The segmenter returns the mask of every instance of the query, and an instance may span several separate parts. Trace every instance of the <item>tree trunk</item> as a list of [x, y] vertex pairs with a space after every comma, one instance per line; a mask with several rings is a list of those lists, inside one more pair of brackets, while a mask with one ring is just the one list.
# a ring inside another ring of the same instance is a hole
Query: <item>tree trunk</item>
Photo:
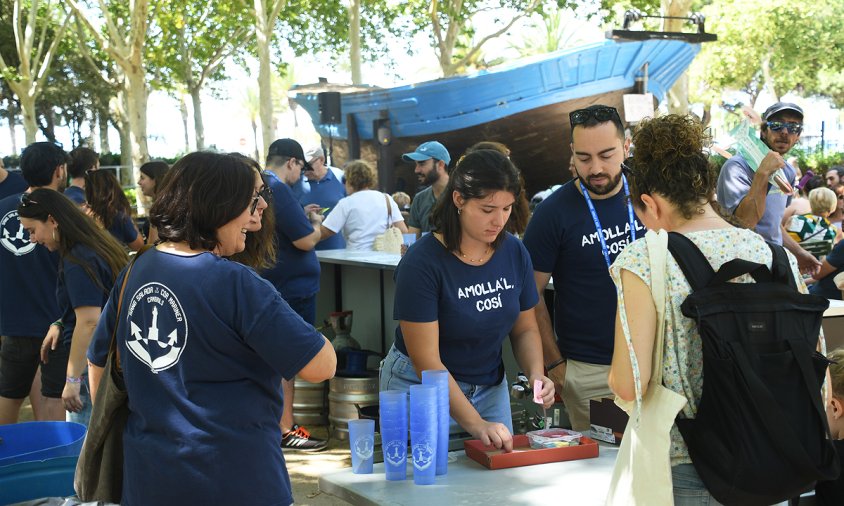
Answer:
[[361, 0], [350, 0], [349, 9], [349, 19], [350, 57], [352, 84], [362, 84], [361, 58], [360, 35], [360, 18]]
[[184, 95], [180, 95], [179, 100], [179, 106], [183, 127], [184, 154], [190, 152], [189, 136], [188, 127], [188, 114], [187, 105], [185, 100]]
[[196, 141], [196, 150], [205, 150], [204, 137], [204, 125], [202, 111], [200, 91], [200, 87], [194, 86], [189, 88], [192, 101], [193, 109], [194, 125]]
[[10, 99], [9, 102], [9, 107], [7, 111], [7, 118], [9, 126], [11, 145], [13, 156], [18, 154], [16, 133], [15, 129], [16, 123], [16, 116], [12, 108], [12, 104]]
[[[689, 82], [688, 71], [684, 71], [669, 91], [668, 94], [668, 108], [670, 114], [678, 114], [683, 115], [688, 114], [689, 108]], [[681, 17], [688, 17], [690, 14], [691, 4], [691, 0], [662, 0], [662, 11], [666, 16]], [[686, 20], [680, 19], [666, 19], [664, 23], [663, 30], [667, 32], [674, 31], [681, 31], [686, 24]]]
[[108, 116], [102, 111], [97, 112], [98, 120], [99, 147], [100, 153], [107, 153], [111, 152], [111, 150], [108, 135]]
[[263, 144], [260, 152], [265, 152], [276, 136], [273, 127], [273, 111], [270, 54], [270, 46], [272, 38], [272, 30], [275, 24], [275, 19], [269, 19], [264, 0], [255, 0], [256, 16], [256, 37], [259, 66], [258, 84], [259, 88], [259, 115], [261, 126]]
[[25, 141], [26, 145], [33, 144], [36, 140], [36, 135], [38, 130], [38, 126], [36, 118], [35, 98], [26, 93], [18, 93], [22, 116], [25, 135]]
[[[126, 88], [128, 121], [131, 129], [133, 172], [149, 159], [147, 139], [147, 93], [144, 70], [140, 67], [135, 67], [131, 73], [127, 73], [125, 84]], [[135, 174], [136, 178], [140, 174]]]

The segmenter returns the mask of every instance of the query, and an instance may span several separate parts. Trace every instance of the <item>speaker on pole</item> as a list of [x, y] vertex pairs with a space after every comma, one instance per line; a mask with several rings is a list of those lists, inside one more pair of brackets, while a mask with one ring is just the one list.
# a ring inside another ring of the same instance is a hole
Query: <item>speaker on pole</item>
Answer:
[[318, 94], [318, 103], [320, 118], [320, 124], [336, 125], [341, 123], [341, 112], [340, 93], [338, 92], [322, 92]]

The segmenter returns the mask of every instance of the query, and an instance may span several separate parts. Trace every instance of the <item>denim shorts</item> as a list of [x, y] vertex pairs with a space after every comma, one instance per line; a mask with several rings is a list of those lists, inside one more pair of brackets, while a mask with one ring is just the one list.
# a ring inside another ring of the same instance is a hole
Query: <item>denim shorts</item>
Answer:
[[[498, 385], [476, 385], [457, 381], [459, 388], [484, 420], [488, 422], [498, 422], [504, 424], [512, 434], [512, 414], [507, 380], [506, 375]], [[392, 346], [385, 359], [381, 362], [380, 373], [380, 391], [391, 390], [401, 390], [408, 391], [411, 385], [422, 384], [409, 358]], [[454, 434], [468, 432], [462, 428], [451, 417], [449, 433]]]
[[[722, 506], [708, 491], [705, 485], [700, 478], [693, 464], [681, 464], [672, 467], [672, 478], [674, 501], [675, 506]], [[771, 506], [788, 506], [788, 501], [785, 501]]]

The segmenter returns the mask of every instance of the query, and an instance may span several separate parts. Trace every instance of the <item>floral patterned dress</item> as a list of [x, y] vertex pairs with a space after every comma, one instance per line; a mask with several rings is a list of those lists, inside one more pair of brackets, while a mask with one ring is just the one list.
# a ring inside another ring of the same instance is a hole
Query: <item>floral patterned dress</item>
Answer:
[[[694, 321], [684, 316], [681, 311], [681, 304], [691, 292], [691, 288], [678, 264], [669, 253], [667, 257], [665, 325], [663, 360], [663, 385], [687, 398], [688, 402], [677, 416], [689, 418], [695, 417], [703, 386], [703, 363], [701, 339]], [[753, 230], [728, 228], [693, 232], [685, 234], [702, 252], [716, 271], [725, 263], [736, 257], [771, 266], [772, 255], [767, 243]], [[620, 279], [622, 268], [641, 278], [646, 285], [651, 286], [651, 277], [648, 252], [644, 239], [639, 239], [624, 249], [609, 270], [617, 288], [618, 306], [623, 330], [629, 337], [629, 330]], [[687, 448], [675, 423], [671, 430], [671, 466], [691, 463]], [[801, 291], [807, 293], [794, 256], [788, 253], [793, 274]], [[749, 274], [735, 280], [741, 282], [753, 282]]]

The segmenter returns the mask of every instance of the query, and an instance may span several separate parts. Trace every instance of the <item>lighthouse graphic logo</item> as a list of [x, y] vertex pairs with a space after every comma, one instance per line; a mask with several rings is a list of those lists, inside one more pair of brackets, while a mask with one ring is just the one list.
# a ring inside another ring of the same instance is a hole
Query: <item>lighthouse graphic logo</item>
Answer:
[[128, 321], [130, 336], [127, 341], [127, 345], [132, 355], [145, 364], [155, 373], [168, 369], [177, 363], [187, 344], [188, 330], [186, 317], [177, 298], [166, 285], [159, 283], [148, 283], [137, 290], [132, 297], [128, 313]]

